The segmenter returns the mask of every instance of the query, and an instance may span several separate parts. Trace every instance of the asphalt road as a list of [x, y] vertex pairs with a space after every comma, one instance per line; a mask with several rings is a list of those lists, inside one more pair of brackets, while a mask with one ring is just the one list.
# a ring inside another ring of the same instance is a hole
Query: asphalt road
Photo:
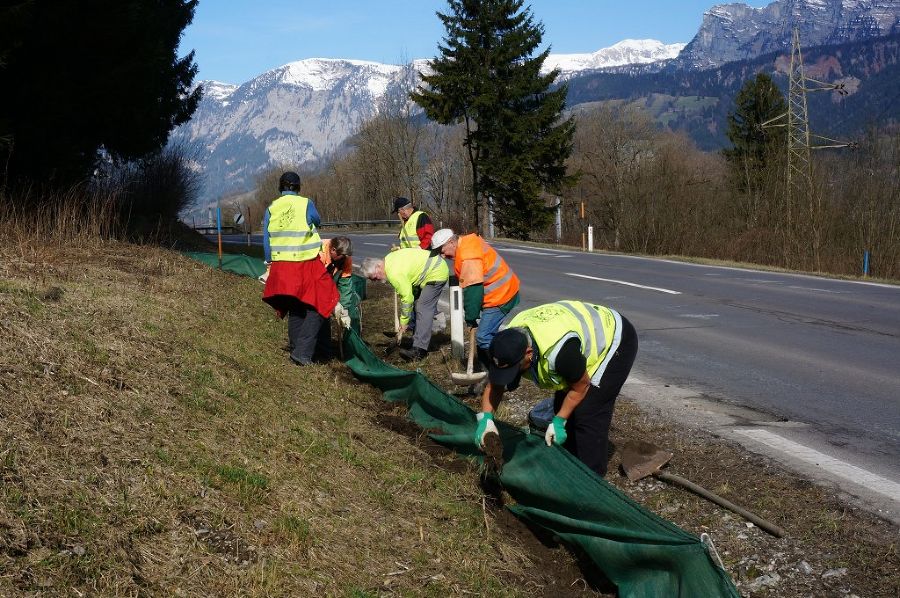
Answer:
[[[613, 307], [631, 320], [638, 332], [640, 347], [632, 375], [651, 377], [716, 399], [760, 410], [788, 420], [807, 423], [826, 444], [858, 457], [856, 461], [900, 482], [900, 287], [789, 274], [700, 265], [629, 256], [553, 250], [498, 242], [493, 244], [520, 277], [522, 285], [520, 309], [564, 298], [584, 300]], [[357, 262], [368, 256], [384, 256], [395, 235], [391, 234], [352, 234]]]

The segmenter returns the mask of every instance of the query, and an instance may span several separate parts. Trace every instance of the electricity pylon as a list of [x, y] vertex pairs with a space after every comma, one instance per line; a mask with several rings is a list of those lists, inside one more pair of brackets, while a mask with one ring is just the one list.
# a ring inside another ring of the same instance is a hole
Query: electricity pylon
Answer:
[[805, 76], [800, 43], [799, 29], [794, 27], [792, 38], [792, 46], [789, 75], [788, 110], [784, 113], [761, 124], [763, 128], [787, 126], [788, 163], [787, 168], [787, 188], [788, 216], [791, 217], [791, 207], [794, 202], [808, 197], [812, 189], [812, 165], [809, 152], [814, 149], [857, 147], [856, 142], [846, 142], [811, 133], [809, 126], [808, 107], [806, 93], [818, 91], [835, 91], [841, 95], [848, 95], [844, 83], [827, 83]]

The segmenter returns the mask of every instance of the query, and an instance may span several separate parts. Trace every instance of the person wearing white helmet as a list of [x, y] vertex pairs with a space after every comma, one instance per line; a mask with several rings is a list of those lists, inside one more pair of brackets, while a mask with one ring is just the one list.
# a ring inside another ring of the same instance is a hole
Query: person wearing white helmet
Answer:
[[469, 326], [477, 326], [476, 341], [478, 352], [478, 360], [484, 369], [490, 363], [488, 349], [502, 322], [519, 302], [520, 281], [505, 261], [483, 238], [476, 234], [458, 235], [451, 229], [445, 228], [434, 232], [431, 241], [433, 250], [439, 250], [444, 257], [453, 260], [455, 274], [463, 291], [464, 317]]

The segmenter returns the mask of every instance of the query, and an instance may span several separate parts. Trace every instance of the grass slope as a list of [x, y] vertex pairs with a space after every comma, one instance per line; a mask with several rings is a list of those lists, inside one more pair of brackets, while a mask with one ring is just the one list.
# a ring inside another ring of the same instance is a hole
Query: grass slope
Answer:
[[338, 362], [298, 370], [283, 354], [285, 327], [260, 300], [261, 287], [257, 281], [219, 273], [166, 250], [109, 243], [62, 248], [37, 258], [0, 249], [0, 594], [290, 595], [373, 596], [388, 592], [403, 595], [541, 595], [549, 582], [518, 538], [489, 530], [473, 465], [444, 466], [452, 457], [430, 455], [416, 442], [381, 425], [386, 405], [372, 388], [356, 383]]
[[[0, 245], [0, 595], [193, 595], [456, 596], [588, 596], [611, 590], [547, 537], [540, 542], [494, 505], [478, 483], [477, 469], [434, 445], [370, 387], [358, 384], [338, 362], [301, 369], [291, 365], [282, 351], [286, 329], [259, 300], [261, 286], [256, 281], [216, 272], [169, 251], [129, 244], [85, 242]], [[624, 397], [618, 406], [612, 435], [615, 444], [631, 438], [649, 439], [676, 452], [674, 470], [786, 527], [789, 537], [776, 540], [704, 500], [651, 479], [631, 483], [615, 474], [619, 456], [612, 457], [609, 480], [635, 499], [693, 533], [710, 532], [729, 572], [746, 596], [898, 596], [897, 528], [841, 503], [830, 490], [818, 487], [701, 430], [684, 430], [641, 412]], [[364, 306], [364, 338], [376, 347], [387, 342], [380, 331], [391, 327], [391, 300], [386, 288], [375, 284]], [[498, 417], [522, 425], [527, 408], [543, 394], [526, 383], [503, 404]], [[435, 351], [417, 366], [447, 389], [449, 364]]]

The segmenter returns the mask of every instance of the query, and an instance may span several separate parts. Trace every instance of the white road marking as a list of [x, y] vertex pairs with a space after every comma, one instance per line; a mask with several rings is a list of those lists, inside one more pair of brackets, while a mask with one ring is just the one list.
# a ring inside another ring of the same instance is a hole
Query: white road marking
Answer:
[[[666, 263], [697, 268], [707, 268], [723, 270], [728, 270], [745, 273], [752, 272], [768, 275], [777, 275], [814, 280], [861, 285], [890, 289], [900, 292], [900, 285], [873, 282], [858, 280], [836, 279], [823, 276], [819, 276], [790, 272], [772, 272], [750, 268], [744, 268], [687, 262], [668, 259], [606, 252], [594, 255], [605, 257], [630, 259]], [[714, 274], [705, 273], [709, 276]]]
[[719, 314], [681, 314], [677, 317], [689, 318], [704, 319], [708, 319], [712, 318], [719, 317]]
[[805, 287], [801, 286], [789, 286], [788, 288], [808, 291], [812, 291], [828, 293], [837, 294], [847, 294], [849, 291], [838, 291], [826, 289]]
[[566, 275], [593, 280], [606, 282], [651, 290], [674, 295], [680, 295], [682, 292], [667, 289], [648, 286], [638, 284], [619, 280], [602, 278], [585, 275], [574, 273], [565, 273]]
[[[528, 251], [527, 246], [519, 246], [507, 243], [501, 243], [503, 242], [495, 244], [496, 247], [499, 247], [505, 250], [510, 250], [510, 248], [519, 248], [524, 251]], [[540, 247], [539, 249], [546, 252], [563, 253], [567, 256], [571, 254], [573, 250], [564, 250], [544, 247]]]
[[896, 501], [900, 501], [900, 484], [894, 482], [883, 477], [805, 446], [763, 429], [734, 429], [734, 433], [741, 435], [805, 462], [818, 467], [834, 475], [884, 495]]
[[381, 247], [386, 247], [389, 245], [382, 243], [377, 243], [363, 242], [364, 245], [369, 245]]
[[561, 257], [569, 257], [569, 254], [556, 255], [552, 253], [525, 249], [506, 247], [501, 247], [501, 252], [518, 253], [538, 255], [542, 256]]
[[741, 282], [758, 283], [762, 283], [766, 284], [771, 283], [777, 284], [781, 282], [777, 280], [761, 279], [747, 279], [735, 278], [736, 281]]

